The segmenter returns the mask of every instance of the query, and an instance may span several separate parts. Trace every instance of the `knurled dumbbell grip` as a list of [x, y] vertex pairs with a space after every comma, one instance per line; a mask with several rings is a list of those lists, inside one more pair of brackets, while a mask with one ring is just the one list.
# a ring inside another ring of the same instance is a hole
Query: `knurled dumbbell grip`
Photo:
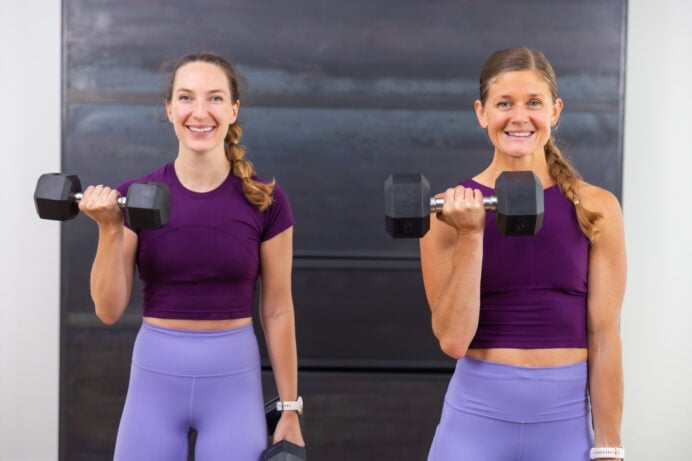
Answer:
[[[444, 204], [444, 199], [440, 197], [431, 197], [430, 200], [430, 209], [431, 213], [441, 212]], [[497, 209], [497, 205], [498, 201], [496, 196], [483, 197], [483, 205], [486, 210], [493, 211]]]
[[[79, 203], [83, 196], [83, 192], [79, 192], [71, 194], [70, 195], [71, 199], [75, 201], [77, 203]], [[117, 202], [120, 208], [124, 209], [125, 207], [126, 209], [126, 201], [127, 203], [126, 197], [118, 197]]]

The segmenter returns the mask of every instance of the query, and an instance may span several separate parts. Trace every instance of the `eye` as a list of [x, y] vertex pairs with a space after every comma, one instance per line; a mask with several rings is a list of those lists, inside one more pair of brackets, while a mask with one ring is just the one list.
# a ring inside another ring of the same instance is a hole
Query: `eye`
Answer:
[[191, 99], [189, 95], [185, 94], [181, 94], [178, 96], [178, 100], [183, 102], [188, 101]]
[[531, 99], [528, 103], [528, 107], [533, 108], [539, 108], [543, 106], [543, 104], [541, 100], [537, 99]]
[[512, 106], [511, 102], [507, 101], [501, 101], [497, 103], [496, 106], [499, 109], [508, 109]]
[[225, 99], [221, 96], [217, 95], [211, 98], [213, 102], [223, 102], [224, 100]]

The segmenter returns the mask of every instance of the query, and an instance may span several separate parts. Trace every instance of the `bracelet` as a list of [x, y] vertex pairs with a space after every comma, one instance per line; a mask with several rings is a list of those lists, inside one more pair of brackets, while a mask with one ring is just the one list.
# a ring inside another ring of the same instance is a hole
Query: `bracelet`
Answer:
[[625, 453], [624, 448], [620, 447], [595, 447], [590, 449], [590, 459], [595, 460], [595, 459], [612, 458], [616, 458], [625, 459]]

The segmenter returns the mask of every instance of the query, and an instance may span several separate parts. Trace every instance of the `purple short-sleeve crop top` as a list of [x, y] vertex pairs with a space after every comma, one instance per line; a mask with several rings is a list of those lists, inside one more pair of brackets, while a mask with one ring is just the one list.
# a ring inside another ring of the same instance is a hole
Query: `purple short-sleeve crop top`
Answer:
[[137, 266], [143, 287], [143, 312], [145, 316], [173, 319], [217, 320], [251, 317], [260, 265], [259, 252], [260, 244], [292, 226], [294, 222], [289, 202], [284, 192], [278, 186], [274, 188], [274, 203], [263, 212], [247, 201], [242, 191], [241, 180], [232, 174], [217, 188], [209, 192], [199, 193], [188, 190], [178, 180], [172, 162], [143, 177], [126, 181], [117, 187], [124, 197], [129, 186], [134, 181], [153, 181], [167, 184], [171, 193], [171, 210], [168, 224], [159, 230], [138, 230]]
[[[494, 212], [487, 213], [484, 238], [479, 326], [469, 348], [539, 348], [586, 347], [587, 281], [589, 241], [580, 229], [573, 204], [564, 196], [557, 185], [544, 190], [545, 209], [542, 227], [535, 236], [504, 236], [497, 230]], [[479, 189], [484, 196], [494, 195], [494, 190], [471, 180], [465, 180], [461, 185]]]

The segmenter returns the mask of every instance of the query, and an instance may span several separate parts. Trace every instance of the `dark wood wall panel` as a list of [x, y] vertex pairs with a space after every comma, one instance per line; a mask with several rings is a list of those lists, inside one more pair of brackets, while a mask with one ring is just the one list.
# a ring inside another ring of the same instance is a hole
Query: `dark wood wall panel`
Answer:
[[[196, 51], [214, 51], [231, 58], [247, 81], [240, 114], [248, 155], [263, 177], [275, 177], [288, 194], [296, 217], [294, 279], [301, 389], [307, 403], [306, 430], [311, 460], [424, 460], [436, 424], [453, 361], [442, 354], [431, 332], [415, 240], [393, 241], [384, 231], [383, 181], [393, 172], [422, 172], [437, 191], [477, 172], [490, 160], [491, 149], [472, 112], [480, 66], [492, 50], [520, 44], [542, 49], [555, 66], [565, 107], [557, 134], [564, 151], [588, 180], [621, 196], [626, 0], [544, 0], [432, 1], [395, 0], [366, 1], [296, 0], [291, 2], [200, 0], [193, 5], [184, 0], [63, 0], [63, 171], [79, 175], [84, 185], [95, 183], [113, 184], [147, 172], [174, 159], [178, 145], [162, 110], [160, 63]], [[113, 327], [104, 327], [96, 320], [88, 290], [89, 272], [96, 244], [96, 227], [83, 215], [62, 226], [61, 460], [109, 460], [126, 388], [131, 347], [141, 318], [138, 283], [125, 317]], [[274, 392], [270, 371], [265, 371], [265, 393]]]

